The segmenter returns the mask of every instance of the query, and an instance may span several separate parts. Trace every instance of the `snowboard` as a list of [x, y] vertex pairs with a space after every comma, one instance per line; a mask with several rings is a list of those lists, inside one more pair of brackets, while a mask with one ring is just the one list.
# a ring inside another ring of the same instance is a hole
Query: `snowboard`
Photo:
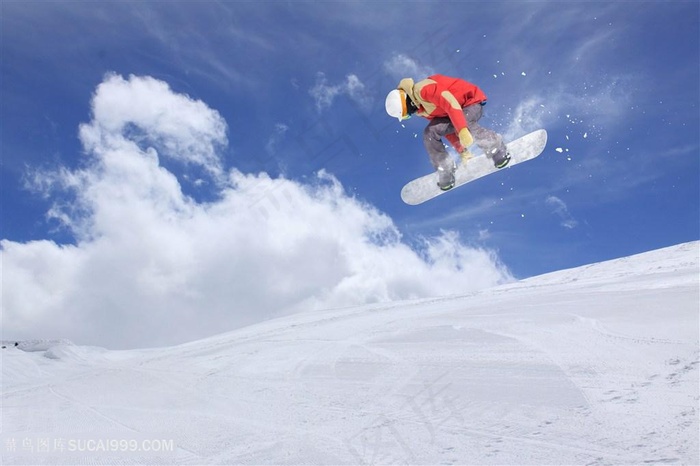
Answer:
[[518, 164], [535, 158], [543, 152], [547, 141], [547, 135], [546, 130], [540, 129], [523, 136], [511, 142], [506, 145], [511, 156], [511, 160], [507, 166], [501, 169], [497, 169], [491, 160], [484, 155], [478, 156], [471, 159], [465, 164], [460, 164], [455, 173], [455, 186], [449, 190], [443, 191], [437, 185], [437, 173], [432, 173], [413, 180], [406, 184], [401, 191], [401, 198], [406, 204], [417, 205], [453, 190], [460, 186], [500, 170], [505, 170]]

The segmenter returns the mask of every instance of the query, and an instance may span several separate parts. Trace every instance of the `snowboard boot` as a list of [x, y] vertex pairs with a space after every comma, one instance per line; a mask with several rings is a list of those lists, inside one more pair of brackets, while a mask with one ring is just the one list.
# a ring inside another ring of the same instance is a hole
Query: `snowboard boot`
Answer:
[[456, 165], [454, 161], [450, 159], [447, 159], [437, 168], [438, 180], [437, 184], [440, 189], [444, 191], [451, 189], [455, 184], [455, 177]]
[[511, 159], [510, 155], [506, 150], [501, 151], [497, 149], [493, 149], [491, 152], [491, 158], [493, 162], [495, 167], [499, 169], [506, 167], [509, 163]]

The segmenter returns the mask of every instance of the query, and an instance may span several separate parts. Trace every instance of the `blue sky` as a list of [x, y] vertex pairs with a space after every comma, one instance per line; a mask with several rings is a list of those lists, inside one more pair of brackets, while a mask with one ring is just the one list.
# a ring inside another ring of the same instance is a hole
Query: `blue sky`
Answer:
[[[699, 8], [697, 2], [375, 2], [342, 4], [333, 2], [1, 2], [1, 231], [3, 262], [3, 327], [7, 337], [41, 335], [100, 341], [115, 333], [111, 346], [144, 345], [165, 316], [191, 326], [203, 307], [213, 311], [198, 318], [212, 322], [190, 334], [201, 336], [296, 309], [459, 292], [698, 239], [700, 235]], [[538, 159], [495, 174], [416, 207], [403, 204], [399, 195], [402, 184], [431, 170], [420, 136], [426, 121], [417, 117], [400, 124], [383, 113], [384, 96], [404, 77], [423, 78], [432, 73], [460, 76], [479, 85], [490, 98], [482, 123], [511, 138], [542, 127], [550, 133], [548, 147]], [[184, 335], [168, 338], [164, 330], [160, 344], [183, 340]], [[138, 334], [145, 311], [154, 317]], [[74, 321], [95, 323], [76, 332]], [[167, 290], [191, 290], [186, 299]], [[233, 301], [241, 317], [229, 320]]]

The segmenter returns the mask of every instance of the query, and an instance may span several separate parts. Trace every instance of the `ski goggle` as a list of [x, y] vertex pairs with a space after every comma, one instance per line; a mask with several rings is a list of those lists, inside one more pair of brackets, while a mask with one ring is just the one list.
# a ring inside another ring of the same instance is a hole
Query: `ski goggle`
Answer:
[[412, 116], [408, 113], [407, 104], [407, 97], [405, 91], [401, 90], [400, 91], [401, 98], [402, 112], [401, 121], [404, 121], [410, 118]]

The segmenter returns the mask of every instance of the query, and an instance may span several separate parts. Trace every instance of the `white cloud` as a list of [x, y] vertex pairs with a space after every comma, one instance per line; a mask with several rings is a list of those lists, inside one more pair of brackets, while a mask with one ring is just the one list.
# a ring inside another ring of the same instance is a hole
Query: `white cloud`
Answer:
[[561, 221], [560, 225], [568, 229], [572, 229], [578, 227], [578, 221], [574, 219], [569, 211], [568, 207], [565, 202], [561, 199], [555, 196], [549, 196], [546, 200], [546, 204], [552, 208], [552, 212], [559, 217]]
[[272, 134], [269, 138], [265, 146], [265, 149], [268, 154], [273, 154], [277, 149], [279, 145], [284, 138], [289, 129], [288, 125], [281, 123], [276, 123]]
[[354, 74], [347, 75], [345, 81], [336, 85], [329, 84], [324, 73], [318, 73], [316, 82], [309, 92], [312, 97], [314, 98], [317, 110], [321, 111], [331, 106], [339, 95], [345, 95], [356, 103], [364, 110], [370, 109], [372, 103], [372, 99], [361, 80]]
[[480, 229], [478, 232], [478, 240], [481, 241], [485, 241], [491, 238], [492, 234], [488, 228], [484, 228], [486, 229]]
[[80, 135], [85, 148], [91, 152], [114, 148], [128, 143], [155, 147], [164, 155], [183, 163], [202, 166], [215, 175], [221, 173], [221, 162], [216, 149], [226, 143], [226, 125], [218, 113], [209, 110], [203, 102], [193, 100], [186, 96], [173, 93], [167, 84], [149, 77], [131, 77], [127, 80], [117, 75], [110, 75], [98, 86], [92, 102], [93, 122], [81, 126]]
[[[250, 174], [223, 170], [215, 148], [225, 142], [225, 124], [218, 113], [202, 103], [174, 93], [163, 83], [149, 78], [110, 76], [98, 87], [93, 100], [93, 120], [81, 127], [80, 136], [89, 158], [82, 169], [36, 173], [35, 184], [57, 201], [50, 212], [74, 234], [75, 244], [61, 245], [49, 240], [23, 243], [3, 240], [0, 253], [3, 266], [2, 327], [6, 338], [69, 338], [77, 342], [115, 348], [172, 344], [206, 336], [289, 312], [416, 297], [462, 293], [511, 280], [509, 272], [490, 251], [465, 246], [454, 232], [427, 239], [417, 249], [405, 244], [391, 218], [346, 193], [338, 181], [323, 170], [309, 186], [285, 179], [272, 179], [266, 173]], [[190, 166], [197, 164], [215, 178], [216, 201], [201, 203], [183, 193], [178, 176], [160, 163], [164, 155]]]
[[396, 54], [389, 59], [384, 65], [385, 71], [391, 75], [397, 82], [401, 79], [410, 77], [417, 81], [436, 73], [431, 68], [420, 65], [416, 60], [404, 54]]

